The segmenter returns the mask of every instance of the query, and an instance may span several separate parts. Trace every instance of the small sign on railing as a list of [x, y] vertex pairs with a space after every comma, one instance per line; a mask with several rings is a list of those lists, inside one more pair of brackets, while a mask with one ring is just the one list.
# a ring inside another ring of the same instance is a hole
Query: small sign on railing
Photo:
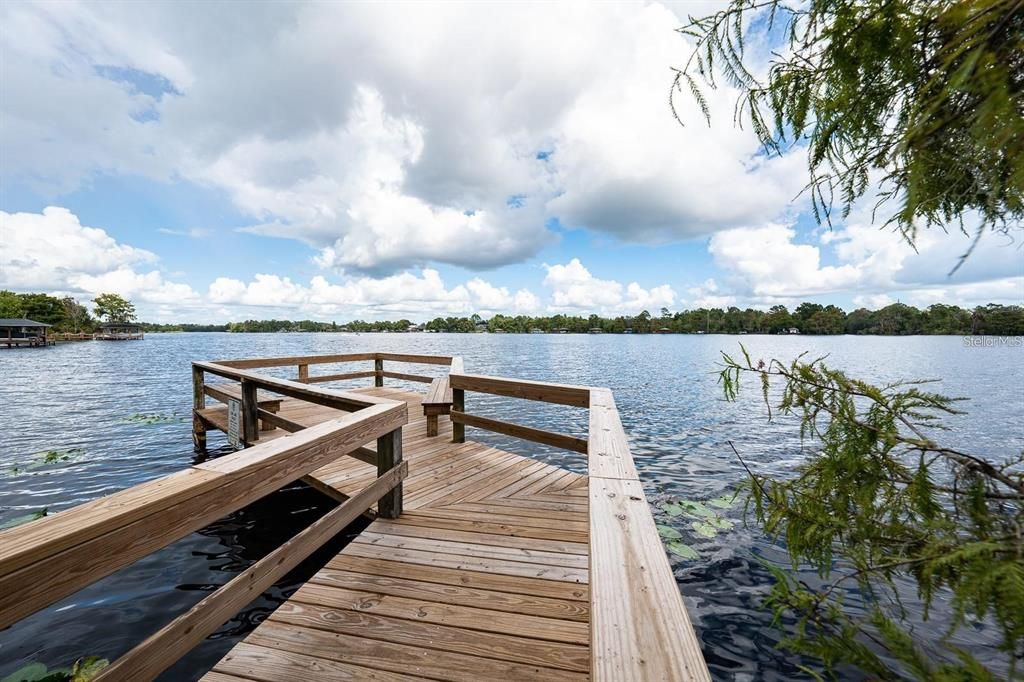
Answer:
[[240, 434], [241, 432], [241, 404], [239, 400], [230, 399], [227, 404], [228, 408], [228, 421], [227, 436], [230, 444], [237, 449], [242, 446]]

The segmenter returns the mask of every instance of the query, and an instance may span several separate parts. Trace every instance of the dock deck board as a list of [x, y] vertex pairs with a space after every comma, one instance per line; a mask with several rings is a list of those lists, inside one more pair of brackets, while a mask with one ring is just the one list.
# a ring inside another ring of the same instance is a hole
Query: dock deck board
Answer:
[[[451, 443], [452, 423], [441, 415], [438, 436], [428, 437], [419, 393], [380, 387], [358, 392], [407, 402], [410, 422], [403, 429], [403, 455], [410, 468], [404, 483], [404, 512], [398, 519], [375, 521], [220, 661], [204, 679], [211, 682], [239, 679], [263, 681], [304, 680], [584, 680], [590, 672], [588, 517], [587, 477], [476, 442]], [[377, 476], [376, 467], [346, 456], [314, 472], [306, 480], [321, 489], [347, 496], [359, 491]], [[335, 410], [286, 398], [278, 414], [308, 427], [343, 414]], [[205, 409], [203, 417], [216, 426], [227, 418], [222, 407]], [[260, 442], [286, 435], [280, 429], [260, 434]]]

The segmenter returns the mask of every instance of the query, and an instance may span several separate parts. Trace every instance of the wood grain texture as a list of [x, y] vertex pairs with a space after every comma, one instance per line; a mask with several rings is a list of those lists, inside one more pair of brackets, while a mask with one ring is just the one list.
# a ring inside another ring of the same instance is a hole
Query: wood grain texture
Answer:
[[629, 480], [638, 480], [638, 476], [625, 433], [611, 391], [606, 389], [594, 389], [590, 390], [589, 435], [589, 448], [588, 463], [590, 477], [615, 478]]
[[567, 435], [507, 422], [491, 418], [456, 411], [451, 413], [450, 417], [453, 423], [474, 427], [526, 440], [585, 454], [587, 453], [587, 440]]
[[115, 661], [94, 679], [110, 682], [122, 680], [152, 680], [235, 614], [338, 533], [385, 494], [401, 483], [407, 474], [407, 464], [400, 463], [377, 479], [365, 489], [331, 511], [218, 589]]
[[641, 485], [638, 481], [590, 478], [590, 532], [592, 677], [597, 682], [617, 682], [621, 680], [643, 680], [671, 682], [710, 681], [710, 677], [659, 536]]
[[483, 375], [450, 373], [451, 388], [467, 391], [485, 393], [502, 396], [581, 407], [589, 407], [589, 388], [581, 386], [504, 378]]

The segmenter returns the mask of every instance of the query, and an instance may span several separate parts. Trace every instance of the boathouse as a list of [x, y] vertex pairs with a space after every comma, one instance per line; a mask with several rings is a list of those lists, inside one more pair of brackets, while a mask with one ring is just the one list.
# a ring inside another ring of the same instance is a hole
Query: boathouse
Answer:
[[0, 318], [0, 344], [6, 344], [7, 348], [25, 346], [33, 347], [38, 346], [54, 345], [48, 338], [47, 331], [52, 325], [24, 318]]
[[[152, 680], [361, 515], [372, 520], [317, 572], [219, 660], [202, 679], [206, 682], [335, 682], [341, 680], [518, 680], [710, 682], [710, 675], [659, 536], [611, 389], [467, 373], [462, 357], [369, 352], [338, 355], [239, 359], [192, 363], [193, 440], [197, 451], [206, 451], [208, 431], [221, 431], [243, 449], [0, 533], [0, 629], [10, 625], [294, 481], [302, 481], [338, 501], [339, 505], [124, 653], [93, 681]], [[560, 433], [480, 414], [493, 399], [540, 402], [586, 413], [575, 433]], [[470, 429], [514, 438], [520, 454], [471, 439]], [[338, 391], [318, 385], [372, 377], [371, 385]], [[570, 469], [545, 460], [549, 448], [571, 451]], [[417, 383], [427, 384], [426, 392], [409, 389]]]
[[144, 338], [144, 334], [141, 325], [135, 323], [121, 322], [108, 322], [100, 325], [100, 331], [93, 336], [98, 340], [140, 340]]

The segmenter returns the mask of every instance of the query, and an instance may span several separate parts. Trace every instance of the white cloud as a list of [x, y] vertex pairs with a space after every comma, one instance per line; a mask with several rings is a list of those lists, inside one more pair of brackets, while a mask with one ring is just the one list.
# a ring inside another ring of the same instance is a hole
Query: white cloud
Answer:
[[[788, 225], [770, 223], [763, 226], [722, 231], [711, 237], [709, 249], [717, 265], [725, 271], [734, 294], [754, 303], [792, 302], [825, 294], [853, 294], [854, 306], [881, 307], [896, 300], [925, 305], [943, 300], [973, 305], [991, 302], [1024, 303], [1024, 262], [1021, 258], [1021, 247], [1002, 235], [986, 233], [960, 270], [949, 274], [970, 247], [972, 238], [958, 231], [947, 233], [937, 229], [919, 231], [913, 248], [899, 233], [872, 225], [859, 214], [846, 225], [820, 234], [816, 243], [798, 242], [797, 230]], [[822, 264], [829, 255], [836, 264]]]
[[90, 296], [105, 292], [112, 292], [147, 303], [188, 307], [198, 301], [198, 297], [189, 285], [167, 281], [159, 270], [136, 272], [135, 267], [149, 267], [157, 262], [156, 254], [120, 243], [101, 229], [81, 225], [77, 216], [65, 208], [47, 207], [41, 214], [0, 212], [0, 287], [23, 291], [43, 291]]
[[332, 283], [322, 276], [314, 276], [307, 287], [273, 274], [258, 274], [248, 283], [228, 278], [218, 278], [209, 287], [208, 297], [211, 302], [226, 305], [271, 308], [295, 311], [321, 318], [333, 316], [380, 318], [399, 315], [421, 320], [434, 315], [467, 315], [476, 311], [487, 316], [496, 313], [526, 313], [539, 308], [539, 299], [525, 288], [512, 295], [507, 288], [495, 286], [480, 278], [474, 278], [464, 284], [448, 288], [436, 270], [424, 269], [418, 276], [409, 272], [381, 278], [363, 277], [349, 278], [341, 283]]
[[594, 277], [579, 259], [575, 258], [566, 264], [546, 265], [547, 274], [543, 282], [551, 291], [551, 301], [550, 310], [570, 312], [624, 313], [635, 314], [645, 309], [652, 311], [672, 305], [675, 299], [675, 292], [669, 285], [659, 285], [646, 290], [634, 281], [625, 287], [615, 280], [604, 280]]
[[686, 58], [687, 44], [675, 30], [685, 20], [661, 4], [616, 3], [539, 5], [512, 3], [471, 5], [318, 3], [260, 4], [224, 22], [223, 7], [203, 4], [184, 14], [175, 2], [138, 5], [3, 5], [0, 16], [8, 28], [0, 39], [5, 57], [0, 95], [2, 174], [67, 190], [98, 172], [138, 173], [163, 180], [179, 177], [225, 190], [253, 223], [249, 231], [303, 240], [317, 248], [320, 266], [380, 274], [437, 261], [480, 269], [525, 260], [553, 238], [544, 223], [555, 215], [567, 226], [586, 226], [631, 240], [656, 241], [702, 234], [782, 213], [804, 180], [801, 153], [765, 161], [753, 134], [733, 126], [730, 89], [711, 93], [715, 122], [708, 130], [687, 96], [679, 99], [688, 127], [678, 126], [665, 101], [673, 66]]

